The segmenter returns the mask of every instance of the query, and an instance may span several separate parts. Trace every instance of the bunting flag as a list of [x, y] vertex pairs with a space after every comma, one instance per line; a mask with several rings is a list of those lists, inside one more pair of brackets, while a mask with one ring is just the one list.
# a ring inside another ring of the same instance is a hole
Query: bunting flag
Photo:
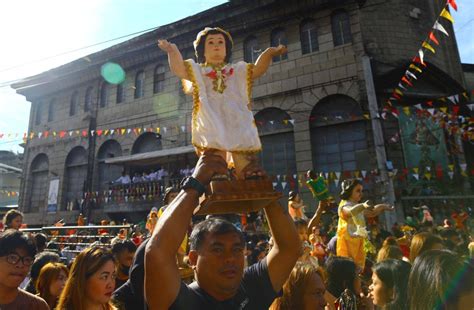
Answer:
[[430, 32], [429, 37], [429, 39], [437, 45], [439, 45], [439, 42], [435, 36], [433, 32], [434, 31]]
[[425, 41], [424, 43], [423, 41], [422, 47], [423, 47], [427, 49], [433, 53], [434, 54], [436, 53], [435, 50], [430, 44]]
[[438, 21], [436, 21], [433, 27], [433, 29], [440, 31], [445, 35], [449, 37], [449, 33], [448, 33], [445, 28], [444, 30], [443, 24], [442, 26]]
[[448, 3], [456, 12], [458, 8], [457, 7], [456, 1], [454, 0], [448, 0]]
[[444, 8], [441, 13], [440, 16], [448, 20], [452, 23], [454, 23], [454, 20], [449, 12], [446, 8]]

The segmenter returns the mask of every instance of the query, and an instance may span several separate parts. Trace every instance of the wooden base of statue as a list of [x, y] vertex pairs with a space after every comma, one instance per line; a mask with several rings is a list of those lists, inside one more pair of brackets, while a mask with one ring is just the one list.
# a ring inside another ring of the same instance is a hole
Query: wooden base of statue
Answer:
[[231, 180], [223, 180], [211, 181], [210, 185], [210, 189], [203, 200], [194, 212], [196, 215], [213, 214], [219, 214], [246, 213], [260, 210], [267, 206], [274, 201], [282, 197], [281, 193], [274, 191], [271, 180], [266, 177], [261, 179]]

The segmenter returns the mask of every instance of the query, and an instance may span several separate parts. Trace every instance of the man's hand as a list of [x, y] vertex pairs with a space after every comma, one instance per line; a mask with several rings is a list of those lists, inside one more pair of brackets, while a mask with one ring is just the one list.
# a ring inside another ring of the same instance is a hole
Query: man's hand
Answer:
[[227, 168], [227, 164], [223, 157], [218, 155], [216, 151], [210, 150], [206, 150], [200, 158], [199, 158], [192, 176], [198, 180], [202, 185], [206, 186], [210, 183], [211, 179], [214, 175], [226, 175], [228, 171]]
[[287, 47], [281, 44], [276, 47], [272, 47], [272, 56], [280, 56], [286, 54], [288, 50], [287, 51]]
[[171, 43], [166, 40], [158, 40], [158, 47], [164, 51], [168, 53], [172, 52], [173, 50], [177, 50], [177, 46], [175, 44]]

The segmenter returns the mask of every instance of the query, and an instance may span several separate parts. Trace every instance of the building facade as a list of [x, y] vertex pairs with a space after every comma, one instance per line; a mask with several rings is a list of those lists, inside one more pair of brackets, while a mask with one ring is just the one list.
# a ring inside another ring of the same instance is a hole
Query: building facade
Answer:
[[[12, 86], [32, 103], [26, 147], [20, 202], [20, 209], [26, 213], [26, 222], [39, 225], [51, 224], [60, 219], [73, 223], [80, 212], [86, 212], [93, 223], [102, 218], [138, 220], [146, 215], [152, 206], [159, 206], [162, 187], [180, 178], [179, 171], [188, 166], [193, 166], [197, 159], [191, 146], [190, 128], [193, 99], [183, 94], [180, 81], [169, 70], [167, 56], [156, 45], [157, 38], [165, 38], [177, 44], [185, 59], [194, 57], [192, 43], [197, 33], [207, 26], [219, 26], [229, 31], [235, 40], [231, 60], [253, 62], [266, 47], [284, 44], [288, 46], [288, 54], [274, 60], [266, 74], [254, 82], [252, 107], [263, 145], [260, 157], [264, 168], [273, 178], [276, 189], [288, 194], [289, 190], [299, 190], [310, 209], [314, 209], [315, 202], [304, 185], [303, 175], [310, 169], [325, 173], [331, 191], [337, 196], [340, 180], [350, 177], [364, 177], [368, 197], [378, 200], [397, 201], [399, 215], [403, 215], [403, 197], [413, 195], [402, 190], [406, 186], [393, 181], [394, 170], [412, 169], [410, 155], [403, 150], [403, 141], [387, 142], [400, 131], [400, 120], [396, 118], [381, 119], [370, 111], [370, 98], [375, 98], [379, 111], [391, 94], [442, 7], [442, 1], [421, 0], [389, 2], [378, 0], [356, 1], [338, 1], [316, 0], [287, 2], [276, 0], [238, 1], [226, 3], [36, 76]], [[435, 57], [430, 58], [427, 72], [404, 97], [406, 105], [463, 92], [466, 88], [453, 28], [445, 25], [451, 35], [442, 39], [442, 47]], [[164, 182], [150, 183], [130, 188], [120, 188], [109, 185], [124, 171], [130, 174], [155, 171], [164, 166], [169, 175]], [[126, 72], [126, 80], [120, 85], [107, 84], [101, 74], [101, 66], [108, 62], [118, 63]], [[463, 142], [452, 138], [462, 153], [444, 154], [446, 164], [466, 164]], [[58, 178], [57, 208], [47, 210], [47, 202], [50, 181]], [[371, 77], [376, 86], [370, 88], [367, 76]], [[468, 192], [471, 187], [462, 183], [463, 191]], [[376, 143], [380, 137], [387, 143]]]

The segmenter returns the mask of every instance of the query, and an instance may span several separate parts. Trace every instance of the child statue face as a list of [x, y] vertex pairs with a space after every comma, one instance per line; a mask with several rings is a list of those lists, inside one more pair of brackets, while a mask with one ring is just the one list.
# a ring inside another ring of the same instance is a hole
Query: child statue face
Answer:
[[351, 193], [351, 195], [349, 199], [351, 201], [357, 203], [361, 201], [363, 192], [363, 186], [359, 184], [355, 186]]
[[212, 64], [220, 64], [224, 62], [226, 55], [226, 42], [223, 34], [210, 34], [206, 36], [204, 50], [204, 56], [207, 63]]

